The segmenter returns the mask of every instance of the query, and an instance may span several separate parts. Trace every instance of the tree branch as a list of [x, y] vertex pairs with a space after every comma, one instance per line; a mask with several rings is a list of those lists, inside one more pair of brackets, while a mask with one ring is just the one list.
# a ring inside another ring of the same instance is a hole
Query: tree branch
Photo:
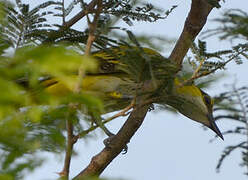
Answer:
[[[122, 116], [122, 117], [126, 116], [130, 114], [130, 112], [127, 112], [134, 107], [134, 102], [131, 103], [131, 104], [116, 114], [112, 116], [111, 117], [104, 120], [103, 121], [102, 123], [105, 124], [117, 118]], [[83, 137], [89, 133], [93, 131], [100, 126], [96, 124], [97, 125], [94, 125], [87, 129], [81, 132], [74, 136], [75, 140], [79, 139], [77, 138], [81, 138]]]
[[184, 25], [183, 31], [180, 36], [170, 56], [169, 55], [169, 59], [177, 64], [180, 68], [179, 71], [181, 68], [183, 60], [191, 45], [194, 40], [201, 30], [205, 24], [208, 16], [210, 12], [213, 8], [210, 4], [208, 4], [207, 0], [192, 0], [191, 8]]
[[[76, 141], [74, 140], [73, 129], [73, 124], [71, 120], [69, 118], [69, 114], [66, 120], [67, 139], [67, 144], [65, 157], [63, 170], [59, 173], [58, 174], [63, 178], [67, 179], [69, 178], [69, 174], [71, 158], [72, 153], [73, 149], [73, 146]], [[71, 112], [67, 113], [70, 114], [70, 113]]]
[[86, 9], [84, 9], [82, 10], [68, 21], [63, 24], [63, 27], [68, 28], [72, 26], [85, 16], [92, 11], [94, 10], [92, 9], [94, 9], [96, 5], [98, 0], [93, 0], [87, 5]]
[[[123, 149], [141, 125], [143, 122], [150, 105], [145, 104], [147, 105], [141, 106], [137, 105], [131, 113], [127, 120], [119, 131], [111, 140], [108, 146], [104, 148], [101, 152], [93, 157], [89, 165], [74, 178], [72, 179], [77, 180], [82, 179], [89, 176], [99, 176], [103, 171], [111, 162], [118, 154], [120, 154]], [[144, 104], [141, 102], [143, 102], [142, 97], [140, 97], [140, 104]]]

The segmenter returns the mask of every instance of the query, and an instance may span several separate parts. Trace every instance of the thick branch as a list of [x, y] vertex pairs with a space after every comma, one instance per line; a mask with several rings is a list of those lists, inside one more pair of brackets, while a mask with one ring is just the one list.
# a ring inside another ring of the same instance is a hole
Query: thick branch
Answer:
[[[120, 154], [123, 149], [141, 125], [144, 120], [145, 117], [147, 112], [150, 105], [146, 105], [142, 106], [136, 106], [132, 112], [127, 120], [117, 134], [111, 140], [109, 145], [103, 149], [100, 153], [93, 157], [89, 165], [74, 178], [75, 180], [82, 179], [88, 176], [99, 176], [103, 171], [111, 162], [118, 154]], [[140, 104], [144, 104], [141, 101]]]
[[208, 4], [207, 0], [192, 0], [191, 8], [187, 18], [185, 22], [183, 31], [180, 36], [169, 58], [170, 60], [174, 61], [177, 65], [181, 67], [183, 60], [191, 45], [194, 40], [205, 24], [208, 16], [210, 12], [213, 8], [212, 6]]

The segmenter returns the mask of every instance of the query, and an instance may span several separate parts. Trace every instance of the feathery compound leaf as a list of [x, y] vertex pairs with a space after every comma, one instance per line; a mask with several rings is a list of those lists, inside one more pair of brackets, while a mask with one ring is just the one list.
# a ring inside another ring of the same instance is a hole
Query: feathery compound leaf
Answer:
[[236, 39], [243, 39], [247, 40], [248, 36], [248, 16], [247, 12], [243, 11], [239, 9], [230, 9], [225, 12], [221, 18], [216, 18], [215, 21], [219, 23], [221, 26], [218, 27], [218, 28], [210, 30], [208, 30], [202, 34], [204, 34], [206, 38], [207, 37], [215, 35], [220, 35], [220, 37], [218, 37], [222, 40], [229, 39], [231, 40]]
[[51, 26], [47, 21], [46, 17], [53, 14], [52, 10], [51, 12], [46, 10], [49, 6], [59, 4], [58, 2], [49, 1], [41, 4], [37, 6], [32, 9], [30, 9], [28, 4], [24, 4], [19, 0], [20, 1], [16, 1], [17, 5], [17, 8], [13, 8], [9, 6], [5, 6], [4, 10], [6, 13], [6, 17], [5, 19], [6, 23], [1, 23], [0, 27], [3, 34], [6, 40], [12, 42], [12, 46], [16, 49], [23, 46], [39, 43], [39, 39], [35, 39], [35, 37], [30, 35], [29, 33], [34, 31], [38, 31], [40, 30]]
[[245, 146], [246, 142], [242, 142], [236, 145], [232, 146], [230, 146], [226, 147], [221, 156], [221, 158], [220, 158], [216, 167], [217, 172], [219, 172], [222, 164], [223, 164], [224, 159], [228, 156], [234, 151], [237, 149], [242, 148], [244, 144]]
[[[219, 120], [226, 119], [235, 121], [239, 122], [234, 128], [226, 131], [222, 134], [228, 134], [226, 135], [232, 134], [244, 136], [247, 136], [248, 129], [247, 129], [248, 121], [248, 117], [247, 113], [248, 111], [248, 88], [246, 87], [237, 88], [233, 85], [231, 91], [228, 91], [221, 94], [215, 98], [216, 100], [216, 108], [213, 109], [218, 112], [218, 114], [215, 118], [215, 120]], [[229, 146], [224, 149], [220, 159], [219, 160], [217, 165], [216, 170], [219, 171], [223, 163], [224, 159], [230, 155], [233, 151], [237, 150], [241, 150], [242, 154], [241, 165], [244, 166], [248, 167], [247, 159], [248, 153], [248, 146], [247, 142], [241, 142], [240, 144], [234, 145]]]
[[163, 19], [167, 17], [172, 11], [176, 6], [173, 6], [170, 10], [166, 11], [165, 16], [161, 15], [162, 11], [158, 8], [155, 7], [151, 4], [146, 4], [142, 3], [140, 4], [136, 2], [130, 2], [129, 0], [119, 1], [110, 0], [112, 1], [103, 1], [104, 6], [103, 7], [105, 12], [120, 18], [129, 25], [131, 25], [134, 23], [131, 21], [141, 21], [154, 22], [160, 19]]

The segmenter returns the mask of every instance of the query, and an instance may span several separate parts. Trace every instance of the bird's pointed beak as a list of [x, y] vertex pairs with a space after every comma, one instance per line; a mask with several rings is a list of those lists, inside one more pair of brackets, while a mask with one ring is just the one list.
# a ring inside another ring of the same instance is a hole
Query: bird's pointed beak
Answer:
[[212, 113], [211, 112], [208, 116], [208, 118], [210, 122], [210, 127], [209, 128], [213, 130], [223, 141], [224, 139], [224, 138], [222, 134], [217, 126], [213, 117]]

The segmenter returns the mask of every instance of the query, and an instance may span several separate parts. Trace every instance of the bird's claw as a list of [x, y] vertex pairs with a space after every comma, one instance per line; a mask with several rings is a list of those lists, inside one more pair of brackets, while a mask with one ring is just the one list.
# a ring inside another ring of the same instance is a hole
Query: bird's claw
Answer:
[[[103, 141], [103, 142], [106, 148], [107, 147], [108, 149], [108, 146], [109, 148], [112, 141], [115, 136], [116, 135], [112, 135], [110, 136]], [[127, 153], [128, 151], [128, 147], [129, 146], [125, 145], [122, 151], [122, 153], [123, 155]]]
[[152, 103], [148, 109], [149, 112], [154, 110], [155, 108], [153, 104]]
[[108, 138], [104, 139], [103, 144], [104, 142], [105, 147], [109, 147], [110, 143], [111, 143], [113, 138], [114, 138], [114, 135], [109, 136]]
[[122, 148], [122, 153], [123, 155], [127, 153], [128, 152], [128, 148], [127, 143], [123, 149]]

